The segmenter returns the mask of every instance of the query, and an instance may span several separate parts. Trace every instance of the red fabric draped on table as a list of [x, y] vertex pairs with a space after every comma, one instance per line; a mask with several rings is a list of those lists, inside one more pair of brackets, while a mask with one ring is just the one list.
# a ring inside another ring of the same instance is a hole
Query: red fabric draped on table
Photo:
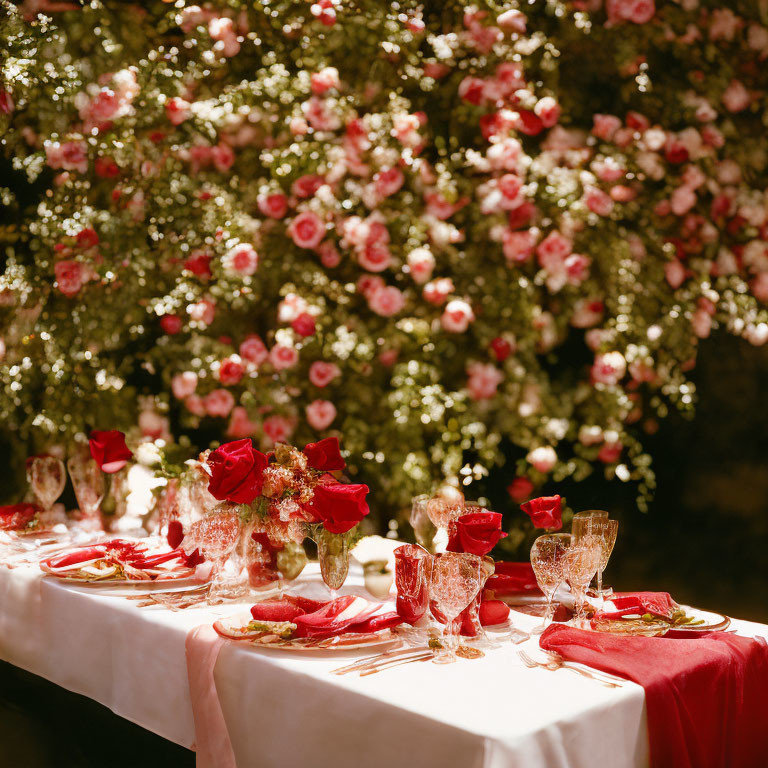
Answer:
[[543, 649], [559, 653], [564, 659], [581, 663], [632, 680], [645, 689], [652, 768], [753, 768], [768, 765], [768, 693], [768, 646], [763, 639], [755, 640], [728, 633], [717, 633], [696, 639], [679, 639], [618, 636], [582, 630], [554, 623], [541, 636], [540, 645]]

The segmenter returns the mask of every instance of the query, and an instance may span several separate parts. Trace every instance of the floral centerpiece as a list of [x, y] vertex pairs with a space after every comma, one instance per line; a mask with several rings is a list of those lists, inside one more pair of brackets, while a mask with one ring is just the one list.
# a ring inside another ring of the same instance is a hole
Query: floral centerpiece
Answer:
[[350, 533], [369, 511], [366, 499], [368, 486], [339, 482], [332, 473], [345, 469], [337, 437], [332, 437], [306, 446], [303, 451], [284, 444], [276, 444], [274, 452], [266, 455], [255, 448], [249, 438], [226, 443], [203, 457], [203, 466], [209, 474], [208, 490], [215, 499], [237, 507], [240, 518], [246, 529], [246, 545], [250, 554], [249, 573], [253, 586], [271, 580], [269, 570], [280, 570], [288, 579], [297, 576], [305, 562], [299, 554], [300, 546], [307, 534], [316, 541], [323, 579], [333, 588], [341, 586], [347, 574]]

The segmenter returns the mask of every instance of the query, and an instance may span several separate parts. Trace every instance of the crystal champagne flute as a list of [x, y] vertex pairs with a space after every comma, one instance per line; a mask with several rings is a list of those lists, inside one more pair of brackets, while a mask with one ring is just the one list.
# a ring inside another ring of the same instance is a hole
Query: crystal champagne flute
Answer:
[[618, 521], [605, 518], [592, 518], [574, 519], [572, 530], [577, 542], [585, 536], [593, 536], [598, 540], [600, 548], [600, 559], [597, 571], [597, 597], [609, 597], [612, 592], [610, 588], [603, 589], [602, 582], [602, 576], [609, 560], [616, 541], [618, 530]]
[[580, 627], [586, 619], [585, 607], [586, 602], [585, 598], [587, 589], [599, 566], [601, 551], [600, 543], [597, 537], [588, 534], [581, 537], [578, 542], [574, 541], [568, 549], [563, 558], [563, 569], [564, 575], [574, 594], [576, 606], [573, 624]]
[[66, 474], [64, 464], [60, 459], [49, 455], [33, 456], [28, 462], [27, 471], [27, 478], [43, 512], [49, 511], [63, 491], [66, 483]]
[[553, 607], [553, 598], [556, 591], [564, 579], [564, 562], [565, 556], [573, 541], [571, 534], [559, 533], [539, 536], [534, 542], [530, 554], [531, 562], [536, 580], [546, 599], [547, 603], [546, 612], [541, 625], [531, 630], [535, 634], [540, 634], [552, 621], [554, 612]]

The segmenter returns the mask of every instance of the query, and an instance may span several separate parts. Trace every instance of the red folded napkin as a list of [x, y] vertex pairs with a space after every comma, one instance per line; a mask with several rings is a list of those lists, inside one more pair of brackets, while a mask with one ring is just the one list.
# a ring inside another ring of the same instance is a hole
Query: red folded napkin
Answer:
[[610, 619], [620, 618], [625, 615], [638, 614], [642, 615], [647, 613], [659, 616], [669, 617], [678, 605], [667, 592], [638, 592], [634, 593], [616, 593], [611, 599], [616, 611], [599, 612], [599, 617]]
[[485, 589], [493, 592], [496, 597], [524, 593], [541, 593], [535, 578], [532, 567], [529, 562], [495, 562], [495, 573], [486, 581]]
[[582, 663], [631, 680], [641, 685], [645, 691], [652, 768], [755, 768], [768, 764], [765, 732], [768, 725], [768, 646], [763, 639], [754, 640], [727, 633], [716, 633], [697, 639], [672, 639], [661, 637], [627, 637], [582, 630], [554, 623], [540, 637], [540, 647], [558, 653], [568, 660]]
[[290, 621], [297, 625], [295, 637], [304, 637], [326, 638], [346, 633], [363, 633], [374, 632], [401, 624], [403, 620], [397, 613], [391, 612], [375, 615], [382, 607], [377, 603], [372, 603], [354, 595], [346, 595], [327, 602], [322, 602], [287, 594], [283, 599], [260, 602], [251, 608], [251, 615], [255, 620], [274, 621]]
[[13, 504], [0, 507], [0, 530], [19, 530], [25, 528], [32, 520], [39, 510], [35, 505], [26, 503]]

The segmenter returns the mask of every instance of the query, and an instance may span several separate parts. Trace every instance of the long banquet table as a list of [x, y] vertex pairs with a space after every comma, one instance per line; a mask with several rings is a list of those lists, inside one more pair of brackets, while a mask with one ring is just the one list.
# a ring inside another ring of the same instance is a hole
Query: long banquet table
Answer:
[[[600, 765], [635, 768], [649, 764], [643, 688], [629, 681], [614, 689], [565, 670], [528, 669], [517, 655], [518, 648], [537, 648], [535, 638], [519, 646], [509, 644], [487, 652], [485, 658], [444, 665], [413, 663], [366, 677], [331, 675], [329, 671], [364, 654], [352, 651], [330, 654], [260, 650], [233, 642], [223, 643], [214, 670], [215, 685], [238, 767], [303, 766], [310, 768], [389, 768], [397, 764], [441, 768], [585, 768]], [[143, 607], [97, 588], [61, 583], [42, 574], [35, 564], [0, 568], [0, 659], [102, 703], [117, 714], [183, 746], [195, 749], [195, 730], [185, 654], [185, 641], [189, 630], [244, 609], [251, 603], [171, 611], [161, 606]], [[768, 637], [768, 626], [737, 620], [732, 626], [744, 635]], [[515, 611], [514, 624], [523, 629], [532, 627], [539, 619]], [[317, 566], [309, 565], [301, 581], [318, 580]], [[359, 588], [361, 574], [353, 569], [347, 588]]]

